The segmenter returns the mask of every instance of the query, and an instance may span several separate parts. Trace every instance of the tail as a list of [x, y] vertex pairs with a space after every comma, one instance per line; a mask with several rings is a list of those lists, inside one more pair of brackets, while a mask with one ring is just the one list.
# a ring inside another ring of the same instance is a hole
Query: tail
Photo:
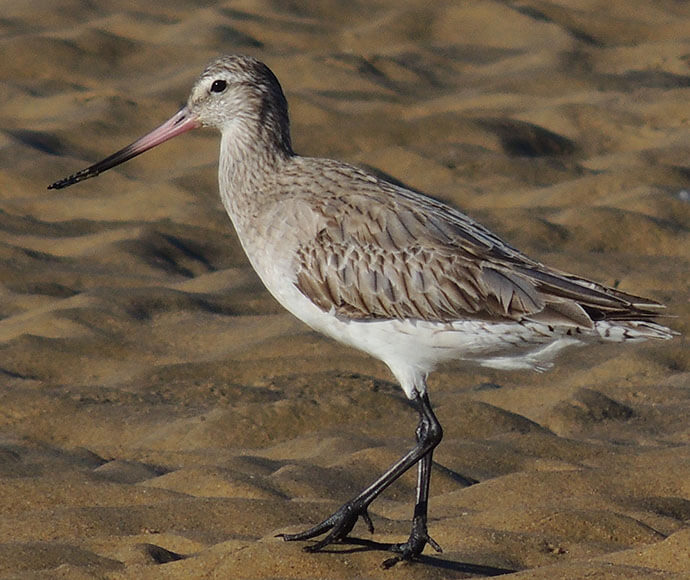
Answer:
[[602, 340], [614, 342], [635, 341], [643, 341], [649, 339], [660, 339], [667, 340], [679, 335], [679, 333], [659, 324], [650, 321], [628, 320], [602, 320], [595, 322], [594, 329], [599, 335]]

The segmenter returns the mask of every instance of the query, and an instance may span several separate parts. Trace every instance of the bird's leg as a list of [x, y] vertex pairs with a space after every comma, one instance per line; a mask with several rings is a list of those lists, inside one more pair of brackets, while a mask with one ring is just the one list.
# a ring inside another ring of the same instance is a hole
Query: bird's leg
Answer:
[[[418, 461], [418, 475], [416, 497], [411, 532], [407, 542], [390, 546], [390, 550], [398, 553], [398, 555], [385, 561], [382, 565], [387, 569], [399, 561], [413, 559], [420, 554], [427, 543], [438, 552], [442, 552], [442, 548], [429, 536], [427, 528], [427, 517], [433, 448]], [[423, 441], [427, 436], [425, 430], [430, 428], [430, 424], [420, 421], [417, 430], [417, 442]], [[437, 425], [439, 441], [442, 436], [441, 425]]]
[[391, 548], [400, 553], [396, 560], [413, 558], [420, 553], [427, 542], [435, 548], [439, 547], [426, 533], [426, 518], [431, 462], [431, 454], [442, 438], [442, 429], [431, 408], [427, 394], [422, 394], [415, 397], [412, 401], [421, 416], [417, 428], [417, 444], [381, 476], [358, 495], [344, 504], [333, 514], [317, 525], [301, 533], [280, 535], [285, 541], [306, 540], [330, 531], [327, 536], [315, 544], [305, 548], [306, 551], [317, 551], [334, 542], [344, 539], [353, 528], [359, 517], [363, 518], [372, 532], [373, 526], [367, 510], [373, 500], [412, 466], [419, 462], [417, 498], [411, 536], [407, 543]]

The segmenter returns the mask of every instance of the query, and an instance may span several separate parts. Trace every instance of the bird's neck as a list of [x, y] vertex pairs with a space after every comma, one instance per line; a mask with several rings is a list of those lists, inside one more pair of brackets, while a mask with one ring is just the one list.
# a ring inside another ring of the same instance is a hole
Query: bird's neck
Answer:
[[266, 191], [272, 179], [294, 155], [289, 145], [289, 134], [287, 140], [281, 140], [274, 134], [260, 130], [252, 131], [238, 124], [238, 126], [227, 127], [222, 132], [219, 168], [219, 184], [221, 197], [224, 207], [237, 227], [241, 226], [241, 222], [249, 222], [256, 217], [262, 203], [262, 199], [272, 192]]

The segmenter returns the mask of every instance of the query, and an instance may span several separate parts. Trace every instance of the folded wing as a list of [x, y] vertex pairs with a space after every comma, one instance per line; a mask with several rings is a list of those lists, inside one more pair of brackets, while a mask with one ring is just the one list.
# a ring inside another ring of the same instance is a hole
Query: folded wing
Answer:
[[[332, 311], [338, 316], [357, 320], [412, 319], [445, 322], [471, 317], [499, 321], [535, 320], [547, 324], [591, 328], [596, 320], [651, 320], [664, 308], [656, 302], [624, 293], [588, 280], [550, 269], [530, 259], [466, 216], [434, 200], [379, 180], [376, 197], [367, 195], [366, 189], [328, 200], [321, 209], [323, 226], [314, 238], [299, 248], [297, 285], [301, 292], [324, 311]], [[390, 197], [381, 199], [380, 190], [383, 186], [391, 191]]]

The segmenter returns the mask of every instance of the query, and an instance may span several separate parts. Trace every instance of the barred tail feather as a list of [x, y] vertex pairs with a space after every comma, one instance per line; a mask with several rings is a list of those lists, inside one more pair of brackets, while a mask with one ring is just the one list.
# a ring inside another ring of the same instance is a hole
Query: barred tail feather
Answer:
[[679, 334], [663, 325], [648, 321], [603, 320], [595, 323], [595, 330], [604, 341], [618, 342], [631, 341], [641, 341], [649, 339], [670, 339]]

